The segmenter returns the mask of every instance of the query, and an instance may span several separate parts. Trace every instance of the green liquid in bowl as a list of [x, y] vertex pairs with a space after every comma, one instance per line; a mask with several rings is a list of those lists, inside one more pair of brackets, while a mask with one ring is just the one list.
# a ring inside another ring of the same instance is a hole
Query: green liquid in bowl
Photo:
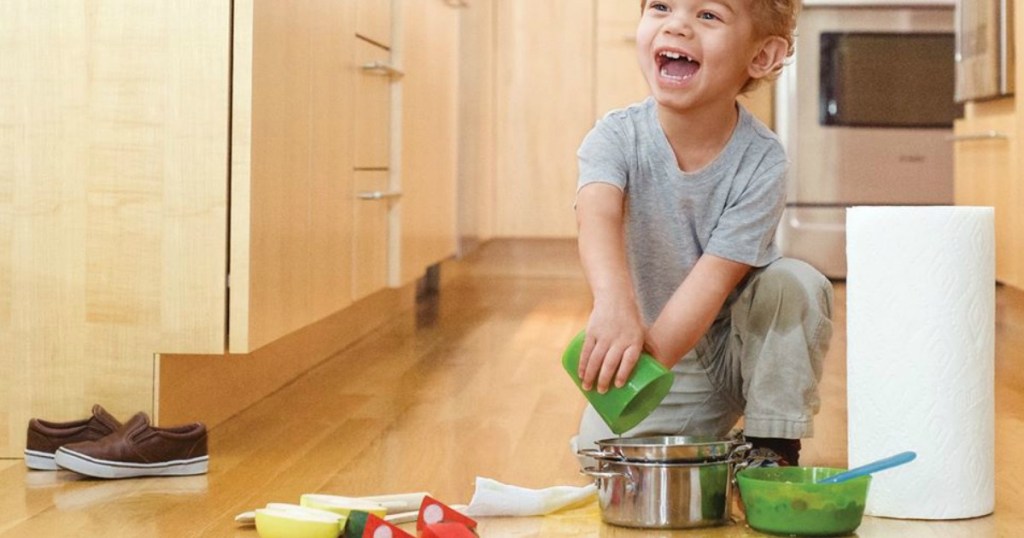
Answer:
[[840, 473], [843, 469], [812, 467], [747, 468], [736, 475], [746, 514], [748, 525], [759, 531], [778, 534], [813, 535], [824, 536], [850, 534], [861, 524], [871, 477], [865, 476], [836, 484], [816, 484], [815, 481]]

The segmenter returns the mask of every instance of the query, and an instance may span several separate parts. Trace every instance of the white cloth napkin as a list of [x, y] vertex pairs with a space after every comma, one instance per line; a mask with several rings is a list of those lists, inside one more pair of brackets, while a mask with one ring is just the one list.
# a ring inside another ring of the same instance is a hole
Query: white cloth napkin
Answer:
[[543, 489], [531, 489], [502, 483], [489, 478], [477, 477], [475, 492], [465, 512], [468, 516], [535, 516], [549, 514], [568, 507], [583, 503], [596, 495], [597, 489], [595, 483], [582, 487], [570, 486], [556, 486]]

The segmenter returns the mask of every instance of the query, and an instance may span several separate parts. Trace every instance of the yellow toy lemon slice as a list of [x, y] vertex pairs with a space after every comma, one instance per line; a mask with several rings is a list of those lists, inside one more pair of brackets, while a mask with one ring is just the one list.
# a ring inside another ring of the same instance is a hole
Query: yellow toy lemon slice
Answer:
[[338, 514], [316, 509], [294, 505], [271, 503], [265, 508], [255, 510], [255, 522], [257, 531], [260, 538], [337, 538], [345, 522], [345, 517]]

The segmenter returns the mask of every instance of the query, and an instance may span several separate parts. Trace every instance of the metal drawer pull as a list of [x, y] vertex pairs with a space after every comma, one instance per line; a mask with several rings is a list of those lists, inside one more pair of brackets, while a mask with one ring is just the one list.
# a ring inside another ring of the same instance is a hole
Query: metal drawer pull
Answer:
[[404, 77], [404, 72], [384, 62], [373, 61], [365, 64], [362, 66], [362, 70], [368, 73], [381, 75], [396, 78]]
[[984, 132], [956, 135], [947, 136], [947, 140], [956, 142], [957, 141], [988, 140], [997, 139], [1004, 140], [1009, 138], [1009, 135], [995, 130], [989, 130]]
[[402, 191], [389, 191], [385, 192], [381, 191], [364, 191], [357, 194], [357, 198], [364, 200], [373, 200], [396, 199], [402, 196]]

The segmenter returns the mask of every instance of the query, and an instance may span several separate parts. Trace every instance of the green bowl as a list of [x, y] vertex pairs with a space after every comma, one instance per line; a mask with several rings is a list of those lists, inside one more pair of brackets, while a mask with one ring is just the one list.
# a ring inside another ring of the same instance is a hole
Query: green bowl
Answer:
[[760, 531], [774, 534], [832, 536], [852, 533], [861, 524], [871, 477], [865, 476], [835, 484], [817, 484], [815, 481], [843, 472], [844, 469], [816, 467], [761, 467], [745, 469], [737, 473], [737, 479], [749, 526]]

